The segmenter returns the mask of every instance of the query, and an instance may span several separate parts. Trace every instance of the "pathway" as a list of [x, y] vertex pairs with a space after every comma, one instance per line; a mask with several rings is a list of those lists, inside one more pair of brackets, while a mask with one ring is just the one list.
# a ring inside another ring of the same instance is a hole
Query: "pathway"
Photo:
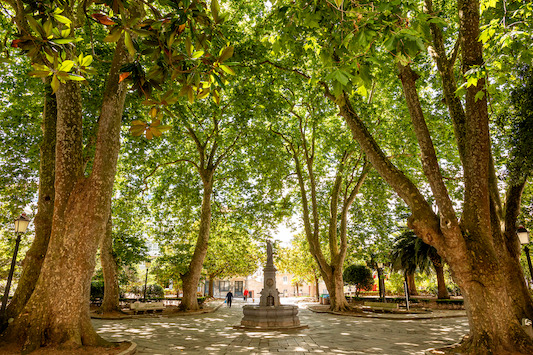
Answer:
[[302, 324], [307, 324], [310, 329], [288, 332], [264, 332], [235, 330], [231, 326], [239, 324], [242, 317], [243, 300], [235, 300], [232, 308], [223, 307], [213, 313], [185, 316], [115, 320], [92, 320], [96, 330], [106, 339], [115, 341], [130, 340], [138, 344], [137, 354], [143, 355], [174, 354], [233, 354], [237, 353], [258, 354], [284, 353], [289, 354], [319, 353], [328, 354], [374, 354], [378, 355], [415, 354], [424, 354], [425, 349], [453, 344], [469, 331], [466, 317], [423, 320], [393, 320], [360, 318], [334, 315], [325, 313], [313, 313], [309, 310], [300, 308], [300, 319]]

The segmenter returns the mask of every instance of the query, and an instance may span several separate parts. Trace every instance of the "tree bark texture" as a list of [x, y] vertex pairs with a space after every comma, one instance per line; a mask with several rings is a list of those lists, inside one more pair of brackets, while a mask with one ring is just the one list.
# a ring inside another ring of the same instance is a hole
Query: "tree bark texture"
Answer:
[[438, 265], [440, 266], [435, 266], [435, 269], [437, 277], [437, 289], [438, 287], [437, 298], [440, 299], [449, 299], [450, 297], [449, 293], [447, 289], [444, 277], [444, 269], [442, 265]]
[[101, 264], [103, 272], [104, 282], [104, 297], [99, 311], [104, 312], [120, 311], [119, 302], [120, 292], [118, 278], [118, 266], [113, 249], [112, 226], [112, 218], [110, 217], [106, 227], [106, 231], [100, 247], [100, 252]]
[[215, 279], [213, 275], [209, 275], [209, 284], [208, 293], [209, 297], [214, 297], [214, 283]]
[[56, 131], [57, 109], [56, 97], [53, 93], [48, 79], [46, 89], [42, 124], [43, 138], [40, 149], [39, 191], [38, 196], [38, 211], [33, 221], [35, 228], [35, 238], [23, 262], [23, 270], [19, 280], [17, 288], [11, 301], [7, 307], [5, 321], [11, 318], [15, 318], [22, 310], [29, 299], [36, 285], [47, 250], [51, 231], [54, 208], [55, 192], [54, 188], [55, 170]]
[[200, 173], [203, 183], [203, 197], [201, 210], [200, 225], [194, 253], [187, 272], [182, 277], [182, 282], [183, 296], [180, 305], [181, 310], [199, 310], [197, 298], [197, 290], [205, 257], [207, 253], [208, 243], [210, 233], [211, 221], [211, 198], [213, 190], [213, 184], [214, 168], [212, 169], [200, 169]]
[[316, 300], [318, 301], [320, 298], [319, 281], [318, 277], [315, 276], [315, 280], [316, 294]]
[[419, 295], [418, 294], [415, 281], [415, 275], [412, 273], [407, 273], [406, 276], [407, 284], [408, 282], [409, 295], [415, 296]]
[[96, 251], [105, 233], [110, 214], [112, 190], [118, 155], [121, 121], [126, 91], [125, 83], [119, 83], [119, 69], [129, 59], [122, 39], [116, 48], [104, 95], [99, 123], [94, 163], [92, 174], [87, 178], [83, 177], [82, 146], [82, 112], [80, 87], [78, 83], [69, 81], [65, 84], [61, 84], [56, 93], [57, 101], [57, 124], [55, 198], [53, 222], [49, 246], [35, 290], [20, 315], [7, 329], [5, 336], [23, 343], [23, 350], [27, 352], [45, 345], [59, 345], [67, 347], [77, 347], [85, 345], [97, 345], [105, 343], [95, 332], [90, 321], [89, 308], [90, 283], [95, 264]]

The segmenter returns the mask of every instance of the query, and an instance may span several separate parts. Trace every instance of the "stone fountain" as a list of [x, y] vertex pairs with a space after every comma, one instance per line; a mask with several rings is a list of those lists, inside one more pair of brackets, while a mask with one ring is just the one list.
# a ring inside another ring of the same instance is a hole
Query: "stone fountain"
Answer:
[[267, 240], [267, 262], [264, 270], [264, 284], [263, 289], [260, 293], [260, 300], [259, 305], [247, 305], [243, 306], [243, 317], [240, 325], [234, 328], [255, 329], [300, 329], [307, 328], [307, 325], [301, 325], [298, 315], [298, 306], [294, 305], [280, 305], [279, 292], [276, 287], [276, 270], [273, 263], [272, 243]]

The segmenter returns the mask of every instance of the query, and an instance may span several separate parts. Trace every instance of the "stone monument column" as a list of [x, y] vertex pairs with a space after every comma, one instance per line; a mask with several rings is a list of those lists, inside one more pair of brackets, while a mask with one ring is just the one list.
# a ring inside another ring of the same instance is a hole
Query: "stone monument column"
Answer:
[[270, 239], [267, 242], [267, 261], [266, 265], [263, 270], [264, 274], [264, 283], [263, 290], [259, 293], [261, 294], [260, 299], [259, 306], [272, 306], [276, 307], [280, 306], [279, 293], [276, 287], [276, 269], [273, 263], [273, 258], [272, 245]]

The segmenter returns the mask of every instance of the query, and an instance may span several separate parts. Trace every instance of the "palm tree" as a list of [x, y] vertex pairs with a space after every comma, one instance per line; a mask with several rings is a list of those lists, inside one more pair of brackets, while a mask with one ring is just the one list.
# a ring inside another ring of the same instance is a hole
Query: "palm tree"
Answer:
[[[425, 243], [415, 235], [414, 231], [406, 230], [396, 238], [391, 254], [393, 268], [397, 270], [404, 270], [408, 283], [410, 294], [417, 295], [414, 280], [414, 273], [417, 268], [422, 272], [429, 272], [432, 264], [437, 276], [437, 284], [438, 290], [437, 295], [438, 299], [449, 299], [450, 297], [445, 284], [444, 275], [444, 263], [441, 257], [435, 248]], [[414, 293], [410, 291], [414, 288]]]
[[408, 285], [409, 295], [418, 295], [415, 283], [414, 273], [418, 267], [414, 242], [414, 240], [404, 236], [403, 232], [394, 242], [391, 254], [392, 270], [401, 270], [403, 271]]

